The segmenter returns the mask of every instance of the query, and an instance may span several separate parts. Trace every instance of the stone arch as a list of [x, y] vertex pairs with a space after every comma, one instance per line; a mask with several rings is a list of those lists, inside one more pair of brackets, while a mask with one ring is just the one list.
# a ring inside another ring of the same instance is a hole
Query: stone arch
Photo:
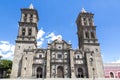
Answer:
[[112, 72], [110, 72], [110, 78], [114, 78], [114, 73]]
[[118, 78], [120, 78], [120, 72], [118, 72]]
[[38, 78], [42, 78], [43, 76], [42, 72], [43, 72], [41, 67], [38, 67], [36, 73], [37, 71], [36, 77]]
[[91, 32], [91, 38], [95, 38], [95, 36], [94, 32]]
[[82, 52], [80, 51], [76, 51], [74, 57], [74, 58], [79, 59], [79, 58], [83, 58]]
[[86, 38], [89, 39], [89, 32], [86, 31], [85, 34]]
[[57, 69], [57, 77], [60, 78], [64, 78], [64, 70], [63, 66], [58, 66]]
[[77, 71], [77, 78], [84, 78], [83, 71], [83, 69], [82, 68], [78, 68]]

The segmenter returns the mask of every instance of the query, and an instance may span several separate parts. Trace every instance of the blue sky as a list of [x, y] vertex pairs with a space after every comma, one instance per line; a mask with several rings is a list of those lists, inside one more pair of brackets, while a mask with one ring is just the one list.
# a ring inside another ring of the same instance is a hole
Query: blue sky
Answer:
[[40, 18], [38, 27], [39, 29], [39, 37], [38, 42], [39, 40], [39, 46], [45, 48], [47, 47], [47, 42], [51, 40], [53, 40], [59, 36], [63, 36], [62, 37], [65, 41], [73, 43], [72, 44], [72, 46], [75, 50], [78, 46], [77, 35], [76, 36], [77, 28], [76, 24], [75, 22], [78, 15], [83, 7], [87, 10], [85, 11], [91, 12], [95, 14], [94, 18], [95, 24], [97, 27], [97, 36], [100, 44], [101, 50], [101, 55], [102, 53], [104, 63], [107, 62], [120, 62], [120, 58], [119, 54], [120, 54], [119, 48], [120, 50], [119, 44], [120, 46], [120, 35], [119, 37], [120, 31], [120, 4], [119, 6], [120, 0], [11, 0], [13, 1], [7, 0], [1, 0], [0, 3], [0, 49], [0, 54], [4, 56], [4, 58], [11, 58], [13, 54], [14, 50], [15, 40], [17, 36], [18, 32], [18, 21], [20, 21], [21, 11], [20, 13], [20, 8], [28, 8], [31, 2], [34, 6], [36, 10], [37, 9], [38, 10], [39, 18], [39, 20]]

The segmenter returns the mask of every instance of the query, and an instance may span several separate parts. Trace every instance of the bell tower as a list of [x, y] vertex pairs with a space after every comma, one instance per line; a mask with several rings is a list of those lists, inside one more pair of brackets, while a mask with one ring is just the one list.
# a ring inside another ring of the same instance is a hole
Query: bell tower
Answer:
[[[35, 10], [32, 4], [28, 7], [30, 8], [25, 8], [21, 9], [21, 18], [19, 24], [18, 34], [15, 47], [14, 55], [13, 64], [11, 76], [12, 78], [23, 77], [28, 77], [32, 76], [32, 70], [33, 58], [34, 52], [31, 51], [34, 49], [38, 48], [37, 47], [36, 43], [37, 45], [37, 43], [36, 39], [38, 30], [37, 26], [38, 24], [38, 14], [36, 8]], [[24, 50], [32, 50], [28, 52]]]
[[24, 8], [25, 9], [21, 9], [21, 18], [19, 24], [19, 31], [18, 36], [16, 42], [23, 41], [21, 42], [26, 42], [27, 41], [31, 43], [35, 43], [36, 46], [36, 39], [38, 30], [37, 25], [39, 18], [38, 20], [38, 15], [36, 10], [34, 8], [32, 4], [31, 4], [28, 9]]
[[98, 40], [96, 34], [96, 26], [94, 24], [94, 14], [92, 13], [88, 13], [90, 12], [85, 11], [84, 7], [81, 12], [78, 16], [78, 17], [76, 21], [77, 27], [78, 43], [79, 49], [82, 49], [84, 52], [86, 60], [88, 72], [88, 77], [91, 78], [93, 77], [102, 78], [104, 77], [103, 64], [101, 56], [100, 47], [100, 43], [99, 45]]
[[83, 47], [85, 45], [99, 45], [98, 40], [96, 36], [96, 26], [94, 24], [94, 18], [93, 20], [94, 14], [86, 12], [84, 8], [83, 8], [76, 21], [77, 25], [77, 29], [78, 31], [77, 32], [78, 36], [79, 48]]

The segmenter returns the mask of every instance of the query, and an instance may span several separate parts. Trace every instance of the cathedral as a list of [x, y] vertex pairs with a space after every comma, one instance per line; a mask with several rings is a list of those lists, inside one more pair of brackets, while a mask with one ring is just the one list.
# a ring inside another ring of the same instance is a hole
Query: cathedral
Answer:
[[73, 49], [72, 48], [71, 44], [67, 43], [66, 41], [61, 39], [60, 37], [57, 39], [48, 44], [47, 48], [37, 48], [37, 41], [38, 23], [39, 19], [38, 14], [36, 8], [35, 10], [32, 4], [31, 4], [29, 8], [22, 8], [21, 11], [21, 17], [19, 22], [19, 26], [17, 38], [15, 42], [16, 42], [15, 47], [13, 62], [11, 76], [11, 78], [94, 78], [92, 77], [99, 78], [104, 78], [104, 75], [103, 64], [100, 49], [100, 45], [97, 38], [96, 33], [96, 27], [94, 23], [94, 14], [86, 11], [83, 8], [82, 10], [79, 14], [76, 20], [77, 28], [78, 44], [79, 48], [75, 50]]

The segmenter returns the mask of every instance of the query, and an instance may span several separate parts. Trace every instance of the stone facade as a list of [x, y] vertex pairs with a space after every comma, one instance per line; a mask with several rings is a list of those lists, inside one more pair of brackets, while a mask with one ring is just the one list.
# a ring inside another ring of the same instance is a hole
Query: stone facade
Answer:
[[120, 63], [105, 63], [104, 66], [105, 78], [120, 78]]
[[37, 48], [36, 43], [37, 45], [36, 39], [38, 30], [37, 26], [39, 18], [38, 17], [37, 10], [34, 9], [33, 6], [30, 6], [30, 8], [27, 8], [21, 9], [22, 15], [19, 24], [18, 36], [17, 37], [14, 55], [13, 64], [12, 69], [11, 78], [19, 78], [17, 77], [24, 78], [104, 78], [103, 65], [101, 56], [100, 52], [100, 48], [96, 35], [96, 27], [94, 26], [93, 15], [92, 13], [89, 13], [84, 10], [80, 13], [76, 21], [77, 24], [78, 34], [79, 49], [75, 50], [71, 48], [73, 47], [65, 41], [60, 38], [60, 37], [52, 42], [47, 45], [49, 46], [45, 49], [39, 48]]

